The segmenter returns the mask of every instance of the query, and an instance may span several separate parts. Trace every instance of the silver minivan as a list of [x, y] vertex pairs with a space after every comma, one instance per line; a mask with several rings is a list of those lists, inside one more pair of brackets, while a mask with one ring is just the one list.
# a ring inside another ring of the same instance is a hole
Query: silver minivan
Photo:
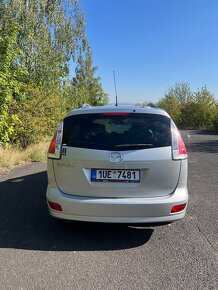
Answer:
[[164, 110], [152, 107], [130, 106], [105, 106], [93, 107], [85, 105], [81, 108], [70, 111], [58, 127], [49, 147], [48, 156], [48, 186], [46, 195], [49, 212], [53, 217], [68, 220], [90, 221], [95, 222], [132, 223], [166, 223], [178, 220], [185, 216], [188, 201], [187, 180], [187, 151], [181, 136], [176, 126], [170, 117]]

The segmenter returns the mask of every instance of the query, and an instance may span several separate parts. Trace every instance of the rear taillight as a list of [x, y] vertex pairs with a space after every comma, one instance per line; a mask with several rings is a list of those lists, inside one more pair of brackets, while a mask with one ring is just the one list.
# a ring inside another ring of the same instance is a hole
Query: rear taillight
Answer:
[[62, 140], [63, 134], [63, 122], [61, 122], [58, 127], [53, 137], [49, 147], [48, 154], [48, 158], [55, 159], [60, 159], [61, 157]]
[[188, 157], [186, 148], [181, 135], [178, 129], [175, 124], [171, 121], [171, 125], [172, 139], [172, 154], [173, 160], [178, 160], [185, 159]]
[[184, 210], [186, 206], [186, 204], [179, 204], [181, 205], [176, 205], [172, 207], [171, 212], [172, 213], [177, 213]]
[[48, 204], [51, 209], [58, 211], [62, 211], [62, 208], [60, 204], [55, 202], [49, 201], [48, 200]]

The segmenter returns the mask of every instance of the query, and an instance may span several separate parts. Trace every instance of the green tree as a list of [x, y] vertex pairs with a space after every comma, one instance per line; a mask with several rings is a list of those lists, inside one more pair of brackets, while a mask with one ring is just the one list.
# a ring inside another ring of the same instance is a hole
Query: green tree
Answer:
[[18, 114], [14, 111], [14, 104], [24, 98], [21, 88], [26, 81], [27, 73], [26, 68], [22, 64], [23, 53], [18, 46], [17, 41], [17, 34], [20, 28], [17, 24], [12, 21], [11, 20], [10, 24], [3, 29], [0, 26], [0, 144], [3, 145], [10, 141], [14, 133], [14, 129], [16, 122], [18, 122], [19, 118]]
[[190, 87], [188, 83], [176, 83], [175, 85], [170, 87], [167, 91], [162, 99], [158, 102], [158, 106], [163, 109], [166, 110], [173, 119], [179, 126], [182, 125], [183, 120], [182, 119], [182, 110], [183, 106], [192, 102], [193, 96]]
[[[72, 61], [79, 66], [80, 62], [80, 52], [85, 53], [88, 49], [88, 42], [85, 33], [85, 18], [80, 8], [77, 0], [4, 0], [0, 0], [0, 104], [1, 106], [0, 111], [1, 115], [0, 120], [0, 143], [5, 144], [11, 142], [19, 144], [23, 147], [32, 142], [36, 142], [44, 136], [51, 134], [54, 128], [66, 112], [68, 108], [67, 103], [63, 97], [65, 93], [63, 84], [69, 76], [69, 68]], [[90, 92], [83, 86], [76, 95], [76, 102], [79, 103], [79, 98], [89, 99]]]
[[212, 93], [205, 86], [195, 92], [191, 92], [190, 86], [186, 83], [180, 83], [173, 86], [166, 92], [164, 97], [159, 101], [158, 106], [162, 108], [168, 112], [180, 128], [193, 129], [213, 128], [216, 124], [217, 112], [217, 102]]
[[[11, 139], [12, 142], [19, 145], [20, 147], [24, 148], [30, 144], [39, 142], [43, 140], [47, 137], [50, 137], [54, 129], [66, 113], [64, 104], [62, 100], [62, 96], [59, 95], [54, 92], [50, 92], [50, 97], [45, 97], [44, 89], [37, 86], [33, 86], [32, 84], [28, 84], [23, 87], [25, 94], [26, 98], [15, 107], [17, 110], [19, 119], [14, 126], [14, 133]], [[22, 110], [19, 109], [22, 107]]]
[[80, 50], [80, 55], [78, 59], [78, 63], [75, 72], [75, 77], [73, 77], [72, 81], [66, 83], [65, 90], [65, 94], [69, 109], [72, 108], [72, 105], [79, 106], [84, 103], [88, 103], [91, 105], [104, 105], [108, 103], [108, 98], [104, 91], [102, 86], [100, 82], [100, 78], [95, 76], [96, 70], [97, 72], [97, 67], [93, 65], [92, 57], [92, 53], [90, 47], [88, 47], [84, 55]]
[[206, 86], [204, 86], [196, 92], [195, 91], [194, 95], [193, 114], [192, 115], [193, 123], [195, 128], [199, 128], [203, 129], [208, 128], [213, 128], [214, 125], [216, 120], [217, 108], [217, 102], [212, 93], [208, 90]]
[[4, 30], [11, 18], [14, 19], [21, 28], [18, 33], [18, 44], [20, 48], [24, 53], [23, 63], [27, 70], [30, 78], [33, 83], [44, 87], [59, 86], [63, 78], [69, 75], [69, 64], [72, 59], [76, 62], [79, 48], [85, 49], [87, 45], [87, 40], [85, 34], [85, 19], [84, 15], [81, 11], [77, 0], [22, 0], [12, 0], [8, 1], [4, 0], [2, 4], [2, 9], [0, 25]]
[[218, 130], [218, 100], [216, 103], [216, 116], [214, 122], [214, 128]]

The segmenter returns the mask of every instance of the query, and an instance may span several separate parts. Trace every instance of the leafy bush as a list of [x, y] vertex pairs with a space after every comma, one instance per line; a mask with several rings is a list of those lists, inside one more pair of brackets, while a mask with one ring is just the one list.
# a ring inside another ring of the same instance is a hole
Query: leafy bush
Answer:
[[168, 112], [175, 122], [180, 128], [189, 129], [211, 129], [216, 127], [218, 112], [218, 104], [212, 93], [205, 86], [195, 92], [191, 92], [189, 85], [186, 83], [180, 83], [172, 87], [166, 92], [164, 97], [158, 102], [158, 106], [162, 108]]

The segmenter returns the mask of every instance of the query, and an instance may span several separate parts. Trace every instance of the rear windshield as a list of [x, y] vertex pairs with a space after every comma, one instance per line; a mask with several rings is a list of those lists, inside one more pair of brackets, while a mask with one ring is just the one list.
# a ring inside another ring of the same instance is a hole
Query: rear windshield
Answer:
[[94, 149], [114, 151], [119, 150], [119, 151], [130, 150], [145, 149], [169, 146], [171, 145], [171, 140], [170, 119], [165, 116], [153, 114], [133, 113], [122, 113], [119, 115], [114, 115], [110, 113], [84, 114], [70, 116], [64, 119], [63, 145], [74, 147]]

